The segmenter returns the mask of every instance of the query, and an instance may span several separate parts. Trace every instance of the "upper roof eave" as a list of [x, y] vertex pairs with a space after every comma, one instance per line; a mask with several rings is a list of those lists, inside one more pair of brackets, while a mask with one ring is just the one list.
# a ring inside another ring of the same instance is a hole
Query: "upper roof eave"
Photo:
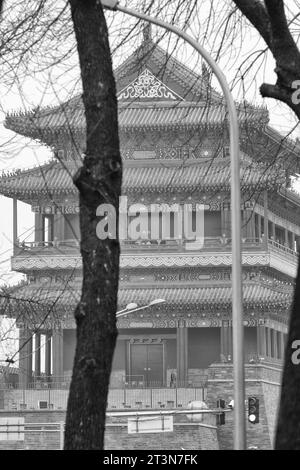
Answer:
[[[166, 305], [191, 305], [207, 307], [207, 305], [231, 305], [232, 291], [230, 284], [225, 285], [208, 284], [201, 287], [188, 286], [184, 287], [152, 286], [125, 288], [120, 288], [118, 294], [118, 301], [119, 307], [127, 305], [131, 298], [137, 299], [138, 303], [145, 304], [149, 303], [149, 299], [158, 298], [162, 298], [166, 300]], [[60, 283], [51, 283], [47, 282], [34, 282], [22, 285], [18, 288], [6, 289], [3, 296], [0, 291], [0, 312], [9, 314], [12, 310], [18, 310], [19, 313], [22, 308], [22, 305], [29, 306], [32, 313], [39, 313], [43, 307], [49, 308], [50, 305], [58, 307], [65, 307], [73, 309], [80, 298], [81, 287], [80, 283], [74, 283], [70, 282], [64, 286]], [[273, 308], [283, 304], [289, 306], [292, 300], [293, 288], [289, 285], [279, 288], [264, 285], [258, 282], [245, 284], [243, 290], [244, 305], [250, 306], [262, 304]]]
[[[180, 96], [184, 95], [185, 101], [175, 103], [175, 107], [179, 109], [186, 108], [194, 108], [208, 106], [207, 98], [210, 106], [225, 106], [223, 96], [212, 88], [209, 82], [205, 81], [202, 76], [197, 74], [178, 60], [171, 56], [158, 45], [151, 41], [146, 44], [142, 43], [115, 71], [117, 86], [122, 89], [126, 81], [130, 83], [133, 74], [142, 67], [148, 65], [148, 60], [153, 63], [159, 73], [163, 74], [163, 77], [169, 77], [181, 87]], [[11, 113], [6, 116], [5, 124], [7, 128], [25, 136], [44, 142], [48, 145], [53, 145], [60, 135], [76, 131], [84, 132], [84, 111], [81, 96], [78, 95], [58, 106], [43, 108], [37, 108], [30, 111], [19, 113]], [[133, 101], [119, 101], [119, 110], [127, 108], [149, 108], [164, 109], [174, 107], [174, 102], [164, 102], [158, 101], [152, 102], [144, 101], [140, 103]], [[248, 105], [248, 115], [251, 115], [250, 123], [263, 117], [264, 124], [268, 123], [268, 115], [267, 110]], [[67, 117], [64, 121], [58, 118], [61, 113]], [[129, 128], [128, 124], [120, 123], [120, 127]], [[196, 126], [201, 123], [196, 122], [188, 125]], [[181, 119], [175, 126], [181, 125]], [[242, 104], [239, 109], [245, 109]]]
[[[222, 190], [226, 191], [230, 189], [230, 165], [228, 160], [220, 158], [213, 161], [204, 162], [199, 159], [191, 159], [187, 165], [166, 166], [163, 160], [159, 166], [157, 160], [153, 166], [148, 165], [124, 166], [123, 177], [123, 190], [125, 194], [144, 192], [154, 193], [198, 191], [202, 188], [206, 190]], [[63, 163], [54, 160], [49, 163], [40, 167], [36, 167], [31, 170], [19, 171], [0, 177], [0, 193], [8, 197], [16, 197], [21, 200], [35, 200], [40, 195], [45, 195], [49, 201], [53, 195], [66, 194], [77, 194], [77, 190], [73, 183], [72, 177], [80, 165], [79, 161], [67, 161]], [[247, 161], [242, 160], [241, 169], [241, 188], [277, 188], [285, 182], [285, 173], [281, 173], [272, 169], [266, 169], [264, 165], [258, 165], [254, 166]]]

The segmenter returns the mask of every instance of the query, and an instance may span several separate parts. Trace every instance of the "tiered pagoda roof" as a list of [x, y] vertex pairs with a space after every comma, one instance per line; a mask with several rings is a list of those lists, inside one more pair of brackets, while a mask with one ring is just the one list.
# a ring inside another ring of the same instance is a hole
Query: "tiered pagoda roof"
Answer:
[[[123, 173], [123, 193], [127, 194], [146, 191], [151, 193], [170, 192], [175, 193], [187, 191], [191, 192], [207, 190], [230, 190], [230, 164], [228, 159], [217, 159], [204, 162], [199, 159], [190, 159], [185, 162], [179, 160], [175, 166], [167, 166], [165, 161], [150, 162], [147, 166], [125, 166]], [[16, 197], [20, 200], [31, 201], [42, 195], [49, 198], [53, 197], [59, 194], [77, 194], [77, 189], [74, 184], [72, 177], [80, 166], [80, 162], [70, 161], [62, 162], [54, 161], [48, 164], [25, 171], [18, 171], [0, 179], [0, 193], [8, 197]], [[262, 189], [270, 188], [274, 189], [284, 184], [285, 180], [285, 173], [275, 167], [269, 168], [262, 164], [246, 161], [242, 161], [240, 174], [242, 188], [251, 188]]]
[[[168, 54], [152, 41], [144, 43], [115, 71], [119, 102], [119, 125], [121, 129], [134, 131], [143, 127], [152, 128], [194, 128], [227, 126], [227, 112], [223, 97], [216, 91], [212, 87], [206, 73], [199, 75]], [[7, 116], [5, 123], [6, 127], [22, 135], [39, 140], [51, 146], [58, 142], [61, 135], [72, 132], [85, 132], [84, 108], [81, 96], [77, 96], [58, 106], [46, 108], [37, 108], [28, 112], [12, 113]], [[239, 119], [241, 126], [262, 128], [267, 125], [269, 119], [267, 110], [244, 103], [238, 106]]]
[[[205, 68], [200, 76], [173, 57], [169, 55], [147, 36], [139, 48], [117, 68], [115, 73], [119, 100], [119, 125], [121, 130], [137, 132], [142, 128], [155, 129], [223, 128], [228, 126], [226, 108], [223, 97], [211, 86], [209, 74]], [[136, 161], [136, 165], [125, 165], [123, 179], [123, 192], [161, 192], [167, 189], [170, 193], [200, 190], [229, 190], [230, 168], [228, 159], [210, 157], [209, 161], [202, 156], [198, 158], [190, 158], [167, 165], [162, 157], [150, 159], [147, 165]], [[84, 135], [85, 129], [84, 109], [81, 96], [77, 96], [64, 103], [54, 107], [33, 110], [23, 113], [13, 113], [7, 116], [5, 123], [6, 127], [22, 135], [39, 140], [57, 149], [63, 149], [63, 136], [71, 132]], [[80, 157], [68, 154], [68, 158], [62, 157], [63, 165], [59, 162], [53, 162], [31, 170], [4, 175], [0, 179], [0, 193], [9, 197], [13, 196], [28, 203], [39, 196], [51, 197], [58, 194], [76, 194], [77, 190], [73, 184], [72, 177], [81, 163]], [[242, 159], [241, 172], [242, 189], [276, 189], [285, 184], [287, 175], [273, 164], [251, 162]], [[276, 142], [280, 142], [279, 134], [269, 129], [268, 124], [269, 117], [266, 109], [243, 103], [237, 106], [240, 125], [246, 127], [247, 135], [251, 128], [263, 132]]]
[[[167, 55], [161, 48], [148, 41], [140, 46], [116, 71], [116, 77], [119, 101], [119, 122], [121, 130], [138, 133], [141, 128], [154, 129], [187, 129], [212, 128], [217, 129], [216, 137], [222, 139], [222, 128], [228, 128], [227, 112], [223, 99], [211, 86], [207, 75], [199, 76], [172, 57]], [[166, 192], [176, 194], [184, 192], [209, 191], [230, 191], [230, 159], [217, 154], [213, 158], [189, 155], [187, 159], [173, 159], [155, 158], [144, 161], [124, 158], [123, 193], [155, 193]], [[49, 200], [60, 195], [77, 195], [72, 178], [81, 163], [80, 157], [69, 156], [61, 161], [54, 161], [34, 169], [3, 175], [0, 179], [0, 194], [31, 203], [44, 197]], [[6, 127], [22, 135], [39, 140], [57, 149], [61, 148], [62, 136], [72, 132], [83, 135], [86, 130], [82, 98], [78, 96], [59, 106], [17, 114], [13, 113], [6, 117]], [[231, 309], [232, 293], [230, 283], [222, 285], [218, 283], [199, 287], [163, 287], [121, 288], [119, 292], [119, 308], [133, 301], [143, 305], [156, 298], [165, 298], [164, 308], [201, 311], [211, 307], [215, 312], [217, 307]], [[38, 315], [44, 310], [73, 312], [76, 304], [80, 299], [81, 284], [52, 283], [40, 281], [28, 283], [0, 293], [0, 308], [3, 314], [19, 316], [27, 312]], [[241, 189], [261, 190], [270, 188], [276, 190], [283, 186], [287, 179], [285, 171], [273, 164], [259, 163], [241, 152]], [[246, 309], [254, 308], [260, 313], [269, 309], [288, 309], [292, 299], [292, 287], [267, 286], [261, 282], [244, 284], [243, 300]], [[267, 133], [268, 112], [263, 108], [242, 104], [238, 107], [239, 125]], [[277, 133], [271, 135], [276, 142], [280, 140]]]
[[[155, 44], [147, 37], [136, 51], [115, 70], [119, 102], [119, 129], [136, 133], [143, 128], [152, 129], [218, 129], [222, 136], [221, 128], [228, 126], [226, 107], [223, 98], [211, 85], [209, 75], [204, 68], [201, 76], [194, 72]], [[123, 186], [123, 193], [143, 192], [192, 192], [203, 189], [208, 191], [229, 190], [230, 168], [228, 158], [223, 161], [216, 155], [205, 158], [198, 156], [167, 164], [162, 156], [149, 159], [147, 165], [137, 161], [132, 165], [124, 165]], [[85, 128], [84, 109], [81, 96], [77, 96], [58, 106], [7, 115], [5, 123], [6, 127], [22, 135], [39, 140], [57, 149], [63, 149], [63, 142], [66, 136], [70, 132], [84, 136]], [[40, 196], [51, 197], [60, 194], [78, 194], [71, 178], [81, 163], [80, 157], [64, 153], [63, 164], [55, 161], [37, 168], [5, 175], [0, 178], [0, 193], [9, 197], [15, 197], [26, 202], [30, 202]], [[255, 162], [255, 158], [250, 163], [242, 158], [241, 171], [242, 189], [277, 189], [281, 186], [285, 186], [287, 174], [266, 160], [265, 165]], [[281, 143], [281, 136], [267, 126], [269, 118], [266, 109], [243, 103], [237, 106], [240, 125], [247, 130], [247, 136], [251, 129], [264, 132], [267, 137]]]
[[[196, 310], [204, 310], [210, 307], [215, 309], [219, 307], [232, 309], [232, 289], [230, 284], [221, 286], [217, 282], [197, 287], [160, 287], [120, 288], [118, 296], [118, 304], [121, 309], [134, 300], [138, 305], [147, 305], [154, 299], [158, 298], [165, 299], [164, 309], [180, 308]], [[73, 312], [76, 305], [80, 299], [81, 291], [79, 283], [52, 283], [46, 282], [33, 282], [4, 290], [0, 294], [0, 302], [2, 313], [9, 316], [28, 312], [38, 314], [42, 308], [52, 312], [59, 311]], [[293, 295], [293, 285], [268, 285], [261, 282], [254, 282], [243, 285], [243, 302], [246, 309], [258, 307], [268, 310], [279, 309], [286, 309], [290, 307]]]
[[[227, 112], [225, 104], [202, 102], [160, 102], [138, 103], [119, 102], [119, 127], [124, 130], [130, 130], [135, 131], [142, 128], [154, 129], [159, 128], [206, 128], [223, 127], [226, 123]], [[51, 134], [64, 134], [69, 131], [85, 131], [85, 120], [83, 104], [80, 97], [77, 97], [61, 106], [40, 111], [36, 110], [25, 113], [8, 115], [5, 122], [6, 127], [13, 130], [19, 134], [33, 138], [51, 145], [53, 141]], [[268, 118], [265, 109], [246, 108], [242, 105], [237, 109], [240, 126], [254, 126], [260, 128], [266, 124]]]

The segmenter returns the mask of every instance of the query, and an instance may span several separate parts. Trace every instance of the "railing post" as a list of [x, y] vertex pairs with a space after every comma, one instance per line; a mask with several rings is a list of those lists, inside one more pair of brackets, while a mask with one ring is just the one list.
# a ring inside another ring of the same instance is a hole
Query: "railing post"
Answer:
[[13, 253], [15, 253], [18, 245], [18, 223], [17, 204], [17, 199], [15, 198], [13, 198]]
[[64, 422], [60, 422], [59, 425], [60, 441], [60, 450], [63, 450], [64, 446]]

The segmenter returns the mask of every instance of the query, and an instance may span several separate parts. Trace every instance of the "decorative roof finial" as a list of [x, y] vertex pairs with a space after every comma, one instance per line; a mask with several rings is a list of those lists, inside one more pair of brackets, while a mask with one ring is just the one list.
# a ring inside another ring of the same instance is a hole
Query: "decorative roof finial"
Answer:
[[152, 27], [150, 23], [146, 23], [143, 30], [143, 42], [146, 43], [150, 43], [152, 40]]

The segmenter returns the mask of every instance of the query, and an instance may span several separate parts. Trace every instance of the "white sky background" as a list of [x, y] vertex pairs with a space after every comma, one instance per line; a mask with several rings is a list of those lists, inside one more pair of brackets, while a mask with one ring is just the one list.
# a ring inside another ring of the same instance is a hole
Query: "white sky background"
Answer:
[[[51, 157], [51, 151], [38, 143], [18, 136], [3, 127], [5, 114], [14, 110], [29, 110], [36, 106], [57, 105], [59, 102], [74, 96], [74, 90], [79, 91], [80, 78], [76, 55], [70, 59], [40, 73], [29, 73], [12, 86], [0, 82], [0, 170], [31, 167], [42, 163]], [[264, 100], [260, 97], [258, 89], [263, 82], [276, 83], [276, 76], [273, 71], [275, 66], [272, 57], [263, 55], [263, 60], [258, 61], [245, 77], [244, 82], [238, 79], [233, 87], [234, 97], [239, 100], [246, 99], [251, 103], [269, 107], [270, 124], [285, 135], [294, 128], [296, 121], [288, 107], [271, 100]], [[224, 28], [223, 20], [232, 6], [231, 0], [198, 0], [198, 12], [184, 29], [216, 56]], [[265, 44], [254, 30], [243, 19], [242, 24], [232, 21], [230, 28], [237, 28], [233, 39], [228, 36], [226, 49], [217, 60], [231, 85], [236, 76], [240, 77], [239, 68], [244, 61], [249, 65], [249, 56], [256, 57], [254, 53], [265, 48]], [[0, 195], [0, 285], [18, 282], [24, 276], [10, 272], [10, 257], [12, 253], [12, 201]], [[159, 44], [177, 57], [177, 58], [197, 72], [201, 73], [201, 60], [195, 51], [181, 40], [177, 43], [172, 35], [168, 34]], [[112, 50], [125, 38], [136, 21], [119, 13], [107, 13]], [[34, 218], [29, 206], [18, 202], [18, 233], [20, 239], [33, 240], [33, 224]], [[139, 25], [122, 47], [117, 48], [114, 58], [115, 66], [132, 53], [142, 39], [141, 29], [143, 25]], [[149, 1], [125, 1], [121, 4], [143, 11], [142, 3], [149, 5]], [[172, 0], [169, 10], [161, 17], [168, 22], [180, 0]], [[153, 36], [155, 40], [161, 36], [161, 30], [153, 26]], [[296, 21], [292, 31], [296, 35], [300, 30], [300, 22]], [[300, 137], [300, 132], [298, 126], [293, 133], [293, 137]], [[207, 20], [212, 4], [214, 9], [210, 22]], [[54, 1], [56, 9], [65, 1]], [[162, 8], [166, 0], [155, 2]], [[288, 1], [289, 8], [295, 6], [294, 1]], [[217, 82], [213, 78], [213, 86], [219, 89]], [[179, 19], [176, 25], [183, 27]], [[65, 47], [70, 47], [71, 41]], [[35, 70], [38, 64], [34, 64]]]

